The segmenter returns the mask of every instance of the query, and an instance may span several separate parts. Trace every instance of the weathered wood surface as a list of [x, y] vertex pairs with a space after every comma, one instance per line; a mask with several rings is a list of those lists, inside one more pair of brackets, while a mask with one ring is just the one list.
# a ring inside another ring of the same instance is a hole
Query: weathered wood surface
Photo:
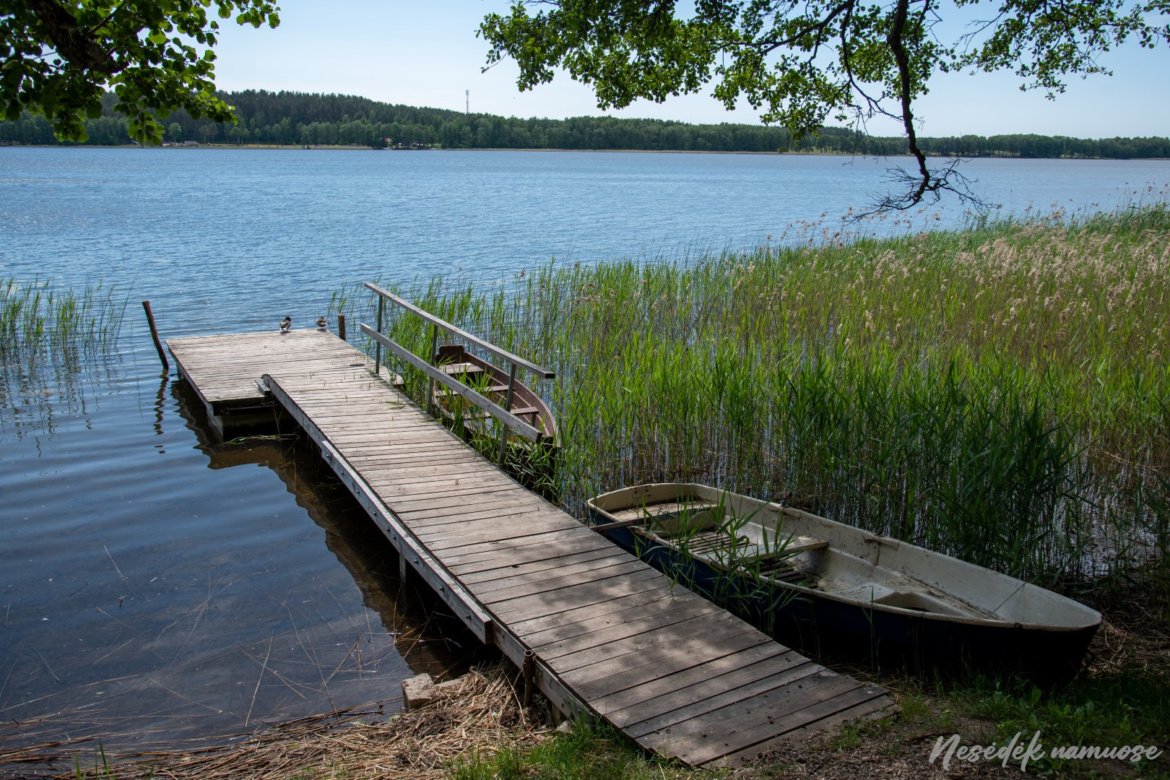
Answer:
[[804, 739], [809, 732], [885, 712], [892, 704], [885, 691], [823, 668], [682, 587], [522, 487], [377, 376], [365, 356], [329, 333], [295, 331], [169, 340], [168, 347], [211, 414], [267, 400], [262, 385], [321, 447], [326, 459], [403, 556], [482, 639], [496, 644], [519, 666], [527, 649], [535, 652], [537, 685], [564, 711], [586, 711], [604, 717], [647, 749], [696, 765], [742, 764], [786, 739]]

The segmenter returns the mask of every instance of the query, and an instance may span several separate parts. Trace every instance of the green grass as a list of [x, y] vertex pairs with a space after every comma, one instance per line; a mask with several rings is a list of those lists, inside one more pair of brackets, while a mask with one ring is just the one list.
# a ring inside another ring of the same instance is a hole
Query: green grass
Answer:
[[[990, 739], [1001, 744], [1022, 732], [1026, 741], [1037, 732], [1044, 747], [1073, 746], [1113, 747], [1161, 744], [1165, 751], [1165, 729], [1170, 720], [1170, 682], [1164, 676], [1129, 674], [1121, 677], [1083, 679], [1071, 688], [1053, 697], [1043, 697], [1039, 691], [1023, 686], [1012, 688], [993, 683], [953, 694], [972, 716], [994, 724]], [[1033, 765], [1034, 771], [1042, 774], [1056, 772], [1063, 774], [1089, 768], [1074, 760], [1046, 757]], [[1167, 771], [1165, 762], [1143, 762], [1143, 768], [1150, 774]]]
[[714, 777], [711, 773], [690, 769], [642, 754], [622, 735], [609, 727], [595, 723], [579, 722], [570, 734], [558, 734], [531, 748], [502, 750], [490, 756], [473, 756], [453, 766], [448, 776], [456, 780], [597, 780], [669, 780], [673, 778], [695, 778]]
[[[796, 754], [810, 766], [833, 767], [841, 762], [833, 756], [868, 755], [867, 770], [876, 776], [902, 775], [906, 764], [924, 767], [937, 738], [958, 734], [963, 745], [1005, 745], [1018, 732], [1025, 747], [1036, 733], [1046, 753], [1054, 747], [1077, 746], [1119, 747], [1160, 745], [1164, 751], [1170, 682], [1165, 675], [1134, 675], [1132, 668], [1114, 674], [1081, 680], [1061, 693], [1046, 696], [1025, 683], [986, 681], [955, 689], [914, 681], [904, 681], [908, 687], [900, 694], [898, 715], [851, 724], [822, 737], [814, 737], [796, 747]], [[612, 728], [595, 724], [579, 724], [570, 735], [557, 735], [532, 747], [509, 748], [490, 755], [469, 755], [450, 768], [448, 775], [459, 780], [595, 778], [639, 780], [653, 778], [715, 778], [727, 773], [685, 768], [644, 754]], [[1047, 755], [1029, 764], [1028, 774], [1061, 777], [1170, 777], [1166, 758], [1137, 762], [1054, 759]], [[747, 779], [793, 775], [789, 754], [776, 764], [758, 762], [734, 776]], [[980, 761], [991, 766], [999, 761]]]
[[[1082, 586], [1164, 567], [1170, 538], [1170, 360], [1170, 210], [1153, 206], [1082, 219], [975, 225], [966, 230], [714, 256], [685, 264], [616, 262], [589, 267], [553, 264], [524, 275], [508, 288], [485, 291], [436, 279], [405, 293], [423, 307], [557, 372], [557, 380], [540, 386], [558, 418], [562, 442], [554, 491], [568, 510], [581, 515], [586, 497], [644, 481], [696, 480], [761, 497], [778, 498], [826, 516], [907, 540], [1041, 583]], [[429, 347], [429, 328], [404, 315], [387, 324], [391, 336], [421, 354]], [[406, 371], [407, 389], [420, 399], [426, 382]]]

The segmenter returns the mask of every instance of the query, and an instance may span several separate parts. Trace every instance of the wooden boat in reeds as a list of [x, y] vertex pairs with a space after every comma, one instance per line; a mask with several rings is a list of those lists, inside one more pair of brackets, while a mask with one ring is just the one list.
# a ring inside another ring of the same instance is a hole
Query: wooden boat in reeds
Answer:
[[963, 671], [1020, 673], [1044, 685], [1061, 685], [1077, 672], [1101, 619], [1100, 613], [1060, 594], [964, 561], [785, 506], [697, 484], [663, 483], [624, 488], [588, 500], [591, 523], [598, 531], [686, 585], [760, 625], [778, 639], [811, 652], [896, 665], [917, 670], [943, 668]]
[[[476, 390], [499, 406], [504, 407], [507, 400], [509, 377], [507, 373], [470, 352], [458, 344], [446, 344], [438, 347], [435, 363], [442, 370]], [[510, 412], [542, 433], [542, 440], [557, 444], [557, 431], [555, 419], [545, 402], [530, 388], [517, 380], [514, 384]], [[450, 419], [460, 416], [466, 429], [473, 432], [483, 427], [488, 416], [436, 383], [433, 397], [442, 414]]]

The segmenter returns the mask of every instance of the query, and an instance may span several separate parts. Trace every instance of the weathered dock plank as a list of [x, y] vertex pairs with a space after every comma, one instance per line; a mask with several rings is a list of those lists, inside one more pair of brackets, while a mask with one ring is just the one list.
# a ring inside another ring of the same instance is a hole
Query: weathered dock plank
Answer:
[[484, 642], [494, 643], [518, 666], [529, 652], [536, 658], [535, 682], [557, 707], [608, 719], [644, 747], [695, 765], [743, 763], [782, 741], [888, 710], [891, 701], [884, 691], [827, 670], [682, 587], [527, 490], [414, 405], [374, 371], [368, 358], [331, 334], [308, 330], [177, 339], [167, 342], [184, 378], [192, 385], [217, 429], [241, 409], [257, 414], [288, 414], [321, 447], [322, 455], [402, 555]]

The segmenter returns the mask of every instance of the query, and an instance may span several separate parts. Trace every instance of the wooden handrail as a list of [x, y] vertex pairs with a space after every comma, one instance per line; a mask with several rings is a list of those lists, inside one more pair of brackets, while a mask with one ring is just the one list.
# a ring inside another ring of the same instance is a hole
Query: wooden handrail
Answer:
[[365, 282], [364, 286], [381, 297], [460, 338], [518, 366], [522, 367], [539, 376], [550, 379], [555, 377], [555, 372], [544, 368], [511, 353], [471, 334], [444, 320], [424, 310], [371, 282]]
[[465, 398], [477, 407], [495, 417], [522, 436], [533, 441], [540, 441], [543, 437], [541, 431], [517, 417], [479, 393], [469, 386], [450, 376], [364, 323], [360, 323], [361, 333], [374, 339], [377, 343], [386, 348], [397, 357], [423, 372], [432, 380]]

